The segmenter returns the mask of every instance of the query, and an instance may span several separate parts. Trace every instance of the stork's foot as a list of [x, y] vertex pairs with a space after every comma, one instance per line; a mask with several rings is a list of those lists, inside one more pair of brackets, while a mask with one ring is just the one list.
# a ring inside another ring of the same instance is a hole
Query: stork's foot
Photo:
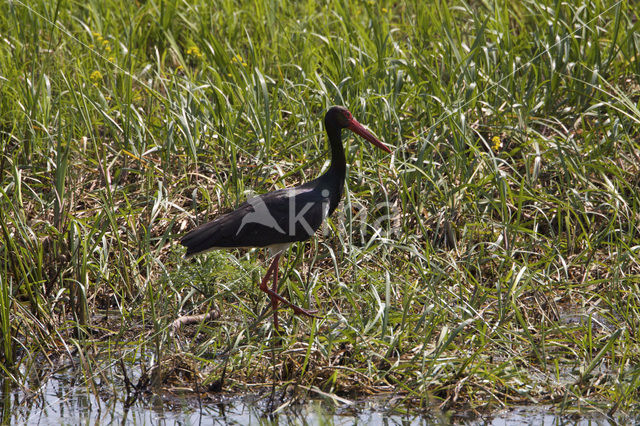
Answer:
[[318, 314], [318, 310], [313, 309], [307, 310], [291, 304], [288, 305], [293, 309], [295, 315], [303, 315], [309, 317], [320, 319], [321, 317], [314, 314]]
[[[320, 319], [321, 317], [314, 315], [319, 311], [314, 309], [304, 309], [290, 302], [280, 295], [267, 288], [268, 289], [263, 289], [272, 299], [272, 307], [274, 298], [281, 303], [293, 309], [295, 315], [303, 315], [309, 317], [316, 318]], [[277, 327], [277, 315], [274, 315], [274, 321]], [[277, 313], [277, 310], [274, 310], [274, 313]]]
[[[277, 330], [279, 326], [277, 311], [278, 313], [278, 304], [281, 303], [292, 308], [295, 314], [319, 319], [321, 317], [314, 315], [319, 311], [315, 310], [307, 310], [299, 307], [293, 304], [277, 293], [277, 285], [278, 265], [280, 254], [277, 254], [268, 269], [260, 284], [260, 289], [269, 295], [274, 315], [274, 326]], [[267, 283], [273, 274], [273, 287], [269, 288]]]

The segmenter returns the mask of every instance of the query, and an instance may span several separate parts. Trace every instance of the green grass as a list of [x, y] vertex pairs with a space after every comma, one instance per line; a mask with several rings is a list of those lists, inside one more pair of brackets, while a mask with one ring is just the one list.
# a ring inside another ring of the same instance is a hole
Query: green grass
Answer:
[[[397, 392], [415, 407], [465, 407], [478, 410], [522, 403], [553, 403], [564, 409], [594, 408], [611, 413], [636, 409], [640, 401], [640, 318], [639, 73], [638, 4], [626, 1], [517, 1], [379, 2], [89, 1], [13, 1], [0, 3], [0, 226], [0, 289], [1, 365], [6, 384], [35, 391], [34, 378], [71, 364], [90, 392], [127, 381], [105, 366], [119, 363], [150, 378], [147, 388], [160, 393], [176, 385], [204, 389], [218, 382], [224, 391], [252, 391], [255, 385], [276, 383], [281, 390], [292, 384], [349, 398], [364, 394]], [[327, 234], [290, 249], [281, 268], [281, 291], [297, 305], [320, 308], [323, 319], [296, 318], [283, 309], [284, 331], [279, 337], [270, 324], [268, 299], [257, 286], [268, 265], [261, 251], [215, 252], [187, 262], [176, 239], [184, 232], [245, 200], [249, 196], [317, 177], [328, 158], [322, 118], [328, 105], [343, 104], [395, 151], [389, 157], [351, 136], [345, 140], [350, 165], [344, 202], [329, 223]], [[178, 315], [202, 313], [219, 309], [219, 319], [172, 333], [169, 326]], [[158, 363], [177, 367], [160, 371]]]

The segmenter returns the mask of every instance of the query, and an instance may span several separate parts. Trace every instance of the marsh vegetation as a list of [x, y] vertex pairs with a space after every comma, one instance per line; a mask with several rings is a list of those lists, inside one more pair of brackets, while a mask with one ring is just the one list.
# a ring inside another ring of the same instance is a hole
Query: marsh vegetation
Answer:
[[[306, 1], [31, 1], [0, 2], [0, 293], [1, 365], [4, 388], [36, 394], [56, 370], [70, 368], [91, 394], [166, 395], [206, 396], [220, 392], [249, 392], [272, 385], [286, 396], [327, 394], [339, 399], [392, 393], [396, 407], [489, 410], [513, 404], [550, 404], [562, 409], [596, 409], [609, 414], [637, 409], [640, 393], [640, 263], [640, 146], [638, 2], [625, 1]], [[177, 238], [195, 226], [245, 201], [249, 196], [313, 179], [326, 167], [327, 152], [322, 117], [328, 105], [345, 105], [395, 152], [390, 157], [346, 137], [348, 168], [345, 199], [320, 236], [290, 249], [281, 268], [281, 291], [298, 306], [320, 309], [321, 319], [298, 318], [283, 308], [280, 334], [271, 325], [269, 299], [256, 287], [269, 262], [261, 250], [216, 251], [185, 262]], [[169, 327], [178, 316], [215, 312], [210, 320], [176, 330]]]

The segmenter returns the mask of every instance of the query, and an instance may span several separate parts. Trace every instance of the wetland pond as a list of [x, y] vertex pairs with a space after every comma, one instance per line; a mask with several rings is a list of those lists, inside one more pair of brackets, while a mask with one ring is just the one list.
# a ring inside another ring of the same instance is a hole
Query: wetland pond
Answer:
[[107, 393], [80, 385], [75, 377], [63, 374], [56, 374], [44, 381], [37, 391], [28, 393], [17, 389], [4, 390], [2, 394], [2, 424], [60, 425], [99, 424], [207, 425], [212, 424], [252, 425], [272, 424], [335, 425], [436, 425], [453, 424], [476, 425], [601, 425], [638, 423], [640, 417], [619, 414], [612, 418], [594, 410], [577, 413], [559, 413], [547, 406], [516, 406], [481, 415], [464, 412], [439, 412], [435, 409], [429, 412], [412, 413], [405, 405], [402, 412], [389, 409], [396, 405], [399, 399], [392, 396], [360, 399], [351, 401], [335, 397], [289, 398], [282, 395], [274, 397], [269, 390], [258, 390], [252, 394], [244, 395], [220, 393], [216, 397], [199, 400], [194, 397], [185, 398], [175, 397], [169, 398], [149, 395], [127, 402], [125, 388], [119, 389], [121, 394], [114, 394], [112, 386]]

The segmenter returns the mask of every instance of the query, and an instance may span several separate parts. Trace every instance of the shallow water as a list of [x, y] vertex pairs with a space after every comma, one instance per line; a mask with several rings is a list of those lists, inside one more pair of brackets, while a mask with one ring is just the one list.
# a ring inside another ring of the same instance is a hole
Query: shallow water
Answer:
[[105, 395], [75, 384], [69, 377], [57, 376], [46, 381], [37, 394], [27, 395], [20, 391], [13, 390], [1, 394], [3, 424], [73, 425], [82, 424], [145, 424], [163, 425], [167, 424], [196, 425], [221, 424], [254, 425], [270, 424], [349, 425], [443, 425], [452, 423], [474, 425], [601, 425], [637, 423], [640, 417], [619, 416], [615, 419], [609, 419], [603, 414], [594, 412], [578, 415], [555, 415], [546, 407], [537, 406], [515, 407], [478, 418], [471, 418], [464, 413], [405, 414], [400, 414], [388, 411], [388, 400], [374, 399], [357, 401], [351, 404], [336, 402], [328, 398], [309, 399], [303, 403], [296, 402], [288, 403], [279, 399], [274, 406], [268, 392], [240, 397], [221, 394], [218, 401], [192, 399], [150, 397], [139, 399], [128, 407], [123, 400], [124, 396]]

